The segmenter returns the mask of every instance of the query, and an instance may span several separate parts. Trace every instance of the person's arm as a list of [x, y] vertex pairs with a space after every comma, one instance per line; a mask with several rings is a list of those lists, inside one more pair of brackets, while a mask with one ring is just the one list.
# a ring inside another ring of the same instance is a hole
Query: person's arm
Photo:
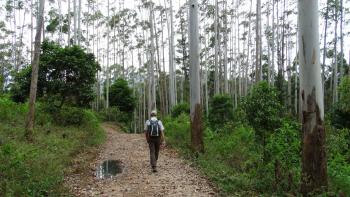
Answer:
[[163, 131], [162, 129], [161, 136], [161, 142], [164, 143], [165, 141], [164, 129]]
[[165, 129], [161, 121], [159, 121], [159, 125], [161, 130], [161, 142], [164, 143], [165, 141], [165, 136], [164, 132], [165, 134]]
[[144, 129], [145, 137], [147, 142], [149, 142], [149, 141], [150, 137], [149, 139], [148, 127], [147, 120], [144, 127]]

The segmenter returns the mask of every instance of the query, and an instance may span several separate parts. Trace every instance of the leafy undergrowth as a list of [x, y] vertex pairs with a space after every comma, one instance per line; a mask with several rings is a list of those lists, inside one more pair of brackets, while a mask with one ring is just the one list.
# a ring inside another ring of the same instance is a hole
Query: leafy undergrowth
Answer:
[[[196, 156], [191, 153], [190, 148], [190, 123], [188, 115], [183, 114], [177, 117], [167, 117], [164, 121], [166, 129], [166, 137], [169, 145], [177, 149], [186, 158], [194, 162], [199, 169], [214, 183], [224, 195], [239, 196], [285, 196], [287, 195], [296, 196], [300, 195], [299, 191], [301, 166], [300, 155], [301, 146], [300, 143], [300, 125], [291, 120], [284, 120], [279, 128], [271, 135], [269, 135], [264, 146], [256, 142], [256, 135], [254, 129], [241, 123], [230, 122], [226, 124], [220, 129], [213, 131], [207, 126], [204, 133], [205, 153]], [[348, 148], [349, 140], [349, 130], [335, 130], [329, 127], [327, 130], [327, 150], [328, 158], [329, 192], [322, 196], [337, 196], [340, 192], [350, 196], [350, 162], [349, 164], [350, 153]]]
[[[75, 108], [69, 108], [63, 109], [58, 113], [49, 113], [46, 106], [39, 103], [37, 106], [36, 127], [34, 133], [34, 142], [28, 143], [24, 138], [24, 124], [27, 111], [27, 104], [18, 104], [4, 98], [0, 98], [0, 194], [4, 196], [58, 196], [68, 193], [67, 189], [63, 186], [64, 174], [67, 168], [76, 154], [85, 150], [90, 147], [95, 146], [103, 142], [105, 138], [105, 134], [99, 126], [99, 122], [95, 116], [91, 111]], [[65, 126], [57, 126], [63, 122]], [[75, 114], [79, 112], [79, 117]]]

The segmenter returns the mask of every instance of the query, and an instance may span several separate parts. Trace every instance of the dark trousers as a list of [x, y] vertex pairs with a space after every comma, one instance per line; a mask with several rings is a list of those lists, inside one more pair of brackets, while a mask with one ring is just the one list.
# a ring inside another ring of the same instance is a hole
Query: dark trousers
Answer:
[[160, 146], [160, 137], [150, 137], [149, 143], [150, 155], [150, 163], [152, 167], [156, 167], [157, 166], [157, 162], [159, 154]]

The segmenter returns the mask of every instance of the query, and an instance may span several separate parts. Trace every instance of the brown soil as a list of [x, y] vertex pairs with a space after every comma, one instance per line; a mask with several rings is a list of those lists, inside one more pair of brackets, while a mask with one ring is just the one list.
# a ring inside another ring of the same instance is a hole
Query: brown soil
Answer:
[[[107, 136], [106, 143], [95, 151], [78, 156], [72, 169], [66, 179], [66, 184], [75, 196], [197, 196], [218, 196], [215, 189], [198, 171], [183, 160], [179, 156], [176, 152], [168, 148], [161, 150], [158, 162], [158, 173], [152, 173], [149, 162], [149, 152], [147, 144], [143, 134], [128, 134], [120, 132], [119, 128], [111, 124], [106, 123], [101, 126], [106, 130]], [[106, 160], [120, 160], [123, 164], [123, 172], [110, 179], [97, 179], [95, 173], [95, 168]], [[82, 165], [87, 162], [83, 160], [89, 161], [87, 165]]]

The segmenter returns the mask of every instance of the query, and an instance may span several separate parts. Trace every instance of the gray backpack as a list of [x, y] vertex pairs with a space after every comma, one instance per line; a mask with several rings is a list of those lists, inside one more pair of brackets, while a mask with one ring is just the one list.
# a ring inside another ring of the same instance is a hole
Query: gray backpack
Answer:
[[158, 120], [148, 120], [150, 121], [150, 125], [148, 125], [148, 130], [149, 136], [154, 137], [159, 137], [161, 132], [160, 125], [158, 124]]

